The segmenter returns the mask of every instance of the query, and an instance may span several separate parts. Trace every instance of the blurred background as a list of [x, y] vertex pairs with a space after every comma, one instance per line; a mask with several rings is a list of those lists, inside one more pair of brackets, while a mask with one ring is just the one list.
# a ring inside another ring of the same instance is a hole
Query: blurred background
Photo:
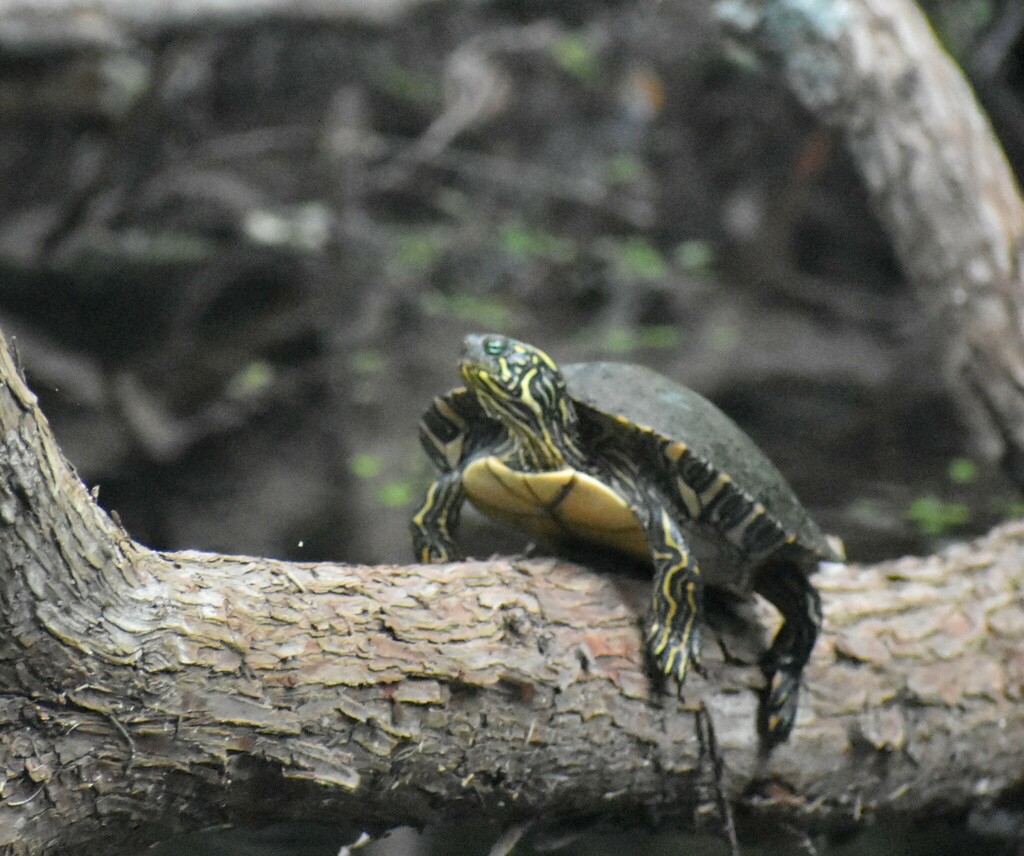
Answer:
[[[409, 0], [296, 3], [287, 14], [222, 13], [194, 19], [159, 4], [97, 4], [91, 13], [0, 13], [0, 321], [70, 460], [135, 538], [150, 546], [371, 563], [409, 561], [407, 521], [432, 477], [416, 440], [416, 420], [434, 395], [456, 385], [459, 342], [470, 331], [502, 331], [541, 346], [563, 363], [598, 358], [643, 362], [713, 398], [772, 456], [823, 527], [843, 538], [856, 561], [929, 551], [1024, 511], [1020, 496], [994, 465], [942, 368], [944, 348], [936, 312], [911, 294], [841, 142], [802, 111], [774, 74], [741, 48], [718, 40], [704, 4], [693, 0], [577, 3], [572, 0]], [[924, 7], [943, 42], [967, 71], [1019, 175], [1024, 161], [1024, 7], [1016, 0], [930, 0]]]

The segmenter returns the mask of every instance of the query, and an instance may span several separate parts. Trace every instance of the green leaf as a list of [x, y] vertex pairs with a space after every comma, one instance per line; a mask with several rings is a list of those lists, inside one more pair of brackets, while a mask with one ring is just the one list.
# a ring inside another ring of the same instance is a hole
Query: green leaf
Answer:
[[609, 329], [601, 341], [601, 347], [609, 353], [622, 354], [630, 353], [642, 349], [649, 349], [670, 348], [676, 346], [679, 340], [679, 331], [671, 325], [645, 325], [635, 328], [628, 328], [622, 327]]
[[952, 460], [949, 465], [948, 470], [948, 478], [953, 482], [959, 484], [966, 484], [974, 481], [977, 475], [978, 469], [977, 464], [969, 458], [960, 457]]
[[681, 243], [675, 248], [674, 257], [676, 264], [682, 269], [688, 272], [698, 274], [708, 273], [715, 260], [715, 254], [714, 249], [710, 242], [702, 240], [689, 240]]
[[633, 237], [622, 242], [620, 249], [619, 261], [623, 272], [627, 277], [650, 281], [664, 278], [667, 273], [667, 266], [659, 251], [643, 238]]
[[551, 53], [555, 61], [567, 72], [585, 83], [591, 83], [596, 79], [599, 67], [596, 54], [589, 44], [577, 35], [569, 35], [552, 44]]
[[993, 505], [1005, 518], [1012, 519], [1019, 519], [1024, 518], [1024, 501], [1014, 500], [1002, 500]]
[[385, 61], [372, 71], [375, 83], [385, 92], [396, 98], [421, 106], [439, 103], [443, 96], [443, 87], [438, 79], [393, 63]]
[[520, 225], [510, 225], [502, 229], [500, 233], [504, 249], [511, 255], [527, 258], [536, 256], [540, 254], [540, 244], [535, 234]]
[[640, 328], [640, 336], [643, 347], [652, 349], [673, 347], [678, 344], [680, 336], [679, 331], [676, 327], [669, 325], [646, 325]]
[[392, 481], [381, 486], [377, 493], [378, 499], [383, 506], [394, 508], [407, 506], [414, 500], [414, 493], [411, 483], [404, 481]]
[[634, 330], [623, 328], [615, 328], [608, 331], [602, 342], [603, 349], [609, 352], [618, 354], [629, 353], [638, 349], [640, 345], [639, 338]]
[[248, 364], [234, 375], [229, 381], [225, 390], [228, 396], [234, 399], [241, 399], [253, 396], [261, 392], [271, 385], [275, 376], [275, 369], [269, 362], [262, 360], [255, 360]]
[[947, 502], [932, 496], [924, 496], [913, 500], [906, 513], [907, 518], [916, 524], [927, 535], [935, 536], [943, 534], [956, 527], [968, 523], [970, 519], [970, 512], [966, 505], [959, 503]]
[[350, 460], [350, 469], [354, 475], [360, 478], [365, 479], [373, 478], [379, 474], [381, 470], [381, 463], [379, 458], [375, 455], [367, 453], [361, 453], [353, 456]]
[[440, 249], [435, 241], [427, 236], [419, 235], [408, 235], [400, 239], [398, 249], [398, 262], [408, 269], [417, 272], [424, 272], [430, 270], [435, 264], [440, 254]]
[[531, 230], [520, 224], [510, 224], [499, 230], [503, 248], [509, 255], [520, 258], [532, 259], [539, 258], [555, 263], [568, 263], [576, 259], [577, 251], [575, 241], [548, 233]]
[[451, 317], [471, 322], [491, 330], [499, 331], [508, 328], [511, 315], [510, 311], [504, 304], [493, 298], [467, 294], [446, 295], [435, 293], [423, 296], [421, 306], [425, 314], [434, 317]]
[[354, 352], [351, 356], [350, 361], [351, 368], [353, 372], [364, 375], [371, 375], [379, 373], [385, 366], [385, 358], [380, 352], [374, 349], [365, 349]]

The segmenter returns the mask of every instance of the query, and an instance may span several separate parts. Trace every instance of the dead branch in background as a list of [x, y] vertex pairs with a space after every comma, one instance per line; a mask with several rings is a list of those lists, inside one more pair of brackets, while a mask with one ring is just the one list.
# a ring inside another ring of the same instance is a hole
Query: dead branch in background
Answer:
[[1008, 471], [1018, 484], [1024, 485], [1024, 207], [1014, 175], [963, 74], [941, 46], [919, 8], [909, 0], [840, 0], [819, 5], [769, 2], [717, 2], [714, 7], [727, 32], [772, 62], [780, 64], [790, 88], [808, 110], [842, 132], [906, 273], [917, 290], [924, 314], [941, 327], [949, 344], [947, 365], [939, 367], [963, 395], [966, 404], [996, 429]]
[[[160, 831], [283, 818], [349, 820], [374, 830], [483, 812], [510, 824], [530, 816], [605, 815], [718, 827], [717, 790], [764, 818], [824, 827], [881, 810], [919, 814], [937, 806], [965, 810], [994, 800], [1019, 780], [1024, 738], [1024, 574], [1024, 527], [1012, 525], [938, 556], [820, 574], [827, 626], [809, 669], [800, 718], [791, 741], [764, 759], [755, 742], [754, 713], [761, 676], [745, 635], [723, 631], [722, 644], [739, 663], [728, 662], [708, 644], [708, 678], [692, 677], [685, 702], [653, 691], [645, 675], [636, 620], [648, 584], [545, 561], [394, 567], [303, 564], [195, 553], [159, 554], [138, 545], [103, 513], [64, 460], [4, 344], [0, 345], [0, 661], [5, 691], [0, 711], [0, 848], [12, 854], [134, 848]], [[911, 4], [867, 1], [818, 4], [820, 20], [785, 3], [717, 4], [742, 37], [784, 62], [791, 85], [810, 107], [843, 129], [909, 274], [951, 332], [953, 369], [981, 396], [1012, 451], [1023, 447], [1019, 318], [1021, 206], [1012, 177], [965, 85]], [[701, 757], [700, 700], [712, 719], [722, 764]]]

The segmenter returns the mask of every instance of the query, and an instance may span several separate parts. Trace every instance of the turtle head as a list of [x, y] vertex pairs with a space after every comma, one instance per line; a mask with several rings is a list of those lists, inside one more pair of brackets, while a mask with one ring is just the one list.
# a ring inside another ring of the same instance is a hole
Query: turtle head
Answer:
[[527, 466], [546, 469], [561, 468], [583, 457], [574, 440], [577, 421], [576, 410], [561, 373], [554, 361], [540, 349], [520, 341], [496, 334], [468, 336], [464, 342], [460, 371], [469, 389], [473, 392], [487, 416], [504, 424]]

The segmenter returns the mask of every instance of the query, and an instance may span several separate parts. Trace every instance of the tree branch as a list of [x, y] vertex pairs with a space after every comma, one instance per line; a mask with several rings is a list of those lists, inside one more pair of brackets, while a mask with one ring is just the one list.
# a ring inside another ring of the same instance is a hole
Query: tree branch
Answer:
[[275, 16], [328, 21], [352, 21], [383, 24], [435, 0], [179, 0], [158, 4], [139, 4], [129, 0], [98, 0], [90, 4], [89, 15], [83, 15], [81, 5], [75, 0], [47, 0], [44, 8], [32, 0], [0, 0], [0, 40], [13, 46], [40, 38], [52, 45], [56, 40], [71, 44], [108, 44], [127, 36], [138, 36], [184, 26], [191, 27], [213, 24], [245, 25], [259, 19]]
[[[992, 799], [1017, 781], [1024, 742], [1024, 575], [1024, 524], [1010, 525], [940, 556], [824, 571], [817, 579], [826, 607], [826, 627], [808, 671], [799, 720], [791, 741], [764, 759], [755, 742], [758, 648], [722, 618], [721, 643], [739, 663], [727, 662], [708, 635], [707, 678], [690, 677], [685, 702], [652, 689], [644, 671], [637, 620], [650, 583], [551, 561], [513, 561], [385, 568], [150, 551], [135, 543], [96, 504], [61, 455], [35, 402], [0, 340], [0, 765], [0, 850], [13, 854], [125, 848], [162, 833], [255, 817], [351, 820], [380, 828], [484, 811], [497, 818], [594, 814], [675, 819], [685, 826], [716, 825], [714, 760], [703, 751], [695, 713], [705, 703], [718, 735], [726, 796], [767, 817], [827, 824], [882, 808], [907, 813]], [[953, 369], [979, 391], [1012, 449], [1024, 448], [1020, 307], [1021, 204], [1006, 166], [956, 70], [941, 56], [917, 11], [899, 2], [723, 3], [717, 6], [760, 50], [785, 57], [790, 81], [809, 106], [843, 128], [909, 273], [925, 294], [939, 294], [954, 346]]]
[[946, 370], [971, 411], [996, 429], [1009, 473], [1024, 485], [1024, 207], [1015, 178], [987, 120], [959, 69], [938, 43], [923, 14], [911, 0], [835, 0], [825, 3], [799, 3], [781, 0], [718, 0], [714, 7], [727, 32], [782, 69], [788, 85], [808, 110], [841, 131], [906, 273], [949, 344]]
[[60, 455], [48, 427], [3, 346], [0, 350], [0, 530], [3, 699], [0, 756], [6, 774], [0, 806], [0, 845], [9, 853], [65, 852], [72, 847], [123, 846], [163, 831], [272, 817], [328, 818], [382, 828], [484, 811], [499, 818], [593, 814], [671, 818], [686, 826], [718, 824], [700, 808], [714, 803], [713, 760], [702, 753], [695, 710], [706, 703], [718, 734], [726, 795], [767, 813], [826, 823], [881, 807], [914, 812], [937, 804], [963, 806], [1014, 782], [1024, 744], [1024, 611], [1022, 607], [1024, 525], [1004, 527], [977, 544], [928, 559], [906, 559], [872, 568], [836, 568], [819, 575], [827, 626], [808, 671], [800, 721], [790, 742], [765, 759], [758, 752], [753, 719], [761, 679], [749, 635], [723, 628], [721, 644], [744, 663], [727, 663], [709, 638], [706, 679], [691, 677], [685, 702], [654, 690], [646, 677], [637, 622], [650, 583], [548, 560], [471, 562], [436, 566], [382, 567], [294, 563], [193, 553], [161, 554], [136, 545], [99, 509]]

